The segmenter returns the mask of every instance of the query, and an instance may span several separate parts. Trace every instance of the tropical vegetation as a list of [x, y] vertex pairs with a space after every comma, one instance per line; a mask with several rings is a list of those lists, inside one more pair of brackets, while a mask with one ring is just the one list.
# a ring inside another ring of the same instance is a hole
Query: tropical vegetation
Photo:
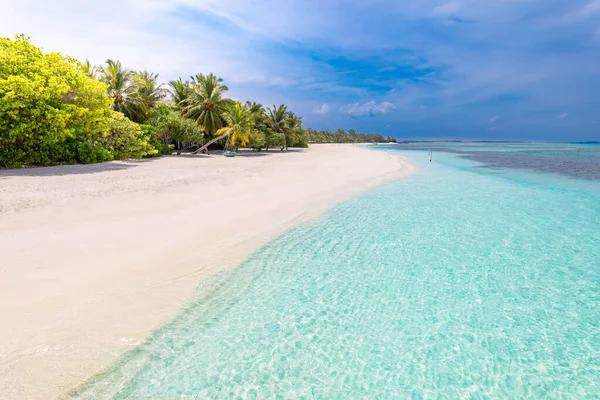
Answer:
[[342, 129], [339, 129], [333, 133], [325, 130], [321, 131], [318, 131], [311, 129], [306, 130], [306, 134], [310, 143], [397, 143], [396, 139], [392, 137], [384, 137], [380, 134], [358, 133], [352, 129], [347, 132]]
[[375, 134], [361, 134], [339, 130], [335, 133], [303, 129], [301, 118], [288, 109], [284, 104], [267, 107], [255, 102], [238, 102], [227, 97], [228, 88], [221, 79], [213, 74], [197, 74], [186, 80], [180, 78], [164, 84], [160, 83], [158, 74], [128, 69], [118, 60], [109, 59], [102, 65], [93, 65], [90, 61], [81, 62], [57, 53], [46, 53], [29, 42], [27, 37], [20, 35], [12, 39], [0, 37], [0, 168], [47, 165], [102, 162], [110, 160], [149, 157], [184, 151], [204, 152], [216, 146], [230, 150], [246, 147], [261, 151], [275, 148], [283, 150], [292, 147], [307, 147], [310, 142], [337, 143], [378, 142], [395, 140]]

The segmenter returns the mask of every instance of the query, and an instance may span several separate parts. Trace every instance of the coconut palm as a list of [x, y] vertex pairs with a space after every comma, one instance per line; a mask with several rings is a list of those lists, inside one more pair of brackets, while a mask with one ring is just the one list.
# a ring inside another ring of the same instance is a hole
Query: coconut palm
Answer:
[[288, 113], [286, 106], [282, 104], [278, 107], [274, 105], [273, 108], [267, 108], [267, 115], [269, 119], [269, 124], [271, 128], [279, 132], [283, 133], [286, 129], [286, 125], [285, 121], [287, 117]]
[[132, 84], [133, 72], [123, 67], [120, 61], [115, 61], [109, 58], [106, 62], [107, 65], [100, 70], [100, 80], [108, 85], [107, 93], [109, 97], [113, 99], [112, 109], [119, 111], [129, 117], [131, 116], [134, 111], [130, 109], [131, 103], [127, 103], [127, 98], [136, 90]]
[[221, 135], [225, 134], [229, 135], [226, 147], [232, 149], [246, 145], [249, 139], [250, 131], [253, 124], [252, 112], [246, 106], [236, 102], [234, 106], [232, 107], [225, 113], [224, 118], [228, 126], [220, 129], [216, 133], [217, 135]]
[[81, 70], [87, 75], [92, 78], [97, 79], [98, 79], [99, 72], [99, 68], [96, 66], [91, 64], [91, 63], [87, 58], [85, 62], [81, 64]]
[[295, 145], [297, 137], [301, 134], [302, 128], [302, 124], [301, 117], [297, 117], [295, 114], [290, 112], [287, 117], [285, 121], [287, 129], [284, 133], [286, 137], [286, 149], [288, 145]]
[[246, 106], [249, 110], [251, 114], [257, 116], [263, 114], [264, 114], [264, 108], [261, 103], [246, 101]]
[[173, 106], [175, 109], [180, 110], [185, 106], [185, 102], [189, 97], [192, 90], [190, 83], [179, 78], [178, 80], [173, 80], [169, 82], [169, 90]]
[[227, 86], [222, 84], [223, 79], [215, 77], [212, 73], [206, 76], [199, 74], [192, 78], [192, 89], [187, 99], [183, 102], [184, 106], [182, 111], [184, 115], [197, 121], [200, 125], [204, 127], [205, 134], [210, 137], [215, 135], [216, 131], [220, 129], [225, 125], [224, 116], [228, 106], [231, 105], [232, 101], [223, 97], [223, 93], [228, 90]]
[[284, 134], [286, 136], [285, 147], [287, 150], [288, 143], [287, 139], [289, 127], [286, 121], [289, 114], [286, 106], [282, 104], [278, 107], [274, 105], [272, 109], [270, 108], [267, 109], [268, 124], [271, 129], [276, 132]]
[[227, 138], [226, 149], [233, 149], [238, 148], [247, 144], [250, 138], [250, 131], [253, 124], [253, 120], [251, 112], [246, 106], [237, 102], [232, 106], [223, 114], [223, 118], [228, 125], [219, 129], [215, 132], [215, 136], [217, 136], [193, 153], [198, 154], [209, 147], [214, 142]]
[[167, 91], [162, 84], [158, 84], [158, 74], [149, 73], [148, 71], [141, 71], [132, 73], [131, 83], [132, 87], [131, 94], [127, 97], [126, 101], [129, 105], [131, 112], [130, 118], [135, 122], [142, 123], [148, 119], [153, 108], [167, 96]]

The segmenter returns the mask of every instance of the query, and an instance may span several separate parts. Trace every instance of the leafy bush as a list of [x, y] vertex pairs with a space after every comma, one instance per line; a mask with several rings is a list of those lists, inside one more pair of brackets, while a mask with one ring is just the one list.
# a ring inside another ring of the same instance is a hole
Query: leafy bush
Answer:
[[106, 125], [107, 133], [100, 141], [102, 147], [109, 150], [113, 154], [115, 159], [130, 159], [141, 158], [145, 156], [158, 155], [158, 150], [151, 145], [149, 139], [144, 133], [138, 124], [134, 123], [122, 114], [118, 112], [110, 111], [109, 117], [102, 121]]
[[286, 142], [286, 139], [284, 134], [283, 133], [275, 132], [269, 129], [265, 135], [266, 139], [266, 147], [268, 148], [270, 147], [285, 146]]
[[260, 151], [262, 148], [266, 146], [266, 139], [265, 134], [258, 130], [252, 130], [249, 136], [249, 140], [247, 144], [247, 147], [254, 149], [256, 149]]
[[104, 161], [120, 158], [137, 158], [156, 153], [138, 126], [125, 118], [122, 114], [110, 111], [111, 100], [106, 96], [106, 86], [83, 72], [82, 65], [74, 59], [55, 53], [44, 53], [21, 35], [14, 39], [0, 38], [0, 167], [6, 168], [27, 165], [43, 165], [85, 163]]
[[294, 137], [294, 141], [291, 147], [308, 148], [308, 135], [303, 131], [299, 131]]
[[197, 144], [202, 142], [204, 138], [204, 133], [200, 125], [195, 121], [184, 117], [179, 113], [164, 106], [157, 108], [150, 119], [146, 123], [151, 126], [157, 138], [166, 146], [174, 142], [179, 142], [189, 144]]

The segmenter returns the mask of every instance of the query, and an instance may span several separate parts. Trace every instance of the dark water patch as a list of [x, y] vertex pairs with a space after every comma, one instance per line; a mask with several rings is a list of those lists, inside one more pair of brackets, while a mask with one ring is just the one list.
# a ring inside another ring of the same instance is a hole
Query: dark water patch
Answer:
[[512, 143], [418, 143], [394, 147], [402, 151], [429, 151], [455, 154], [462, 158], [481, 163], [479, 168], [532, 170], [538, 172], [560, 174], [578, 179], [600, 181], [600, 146], [588, 145], [562, 144]]
[[534, 170], [540, 172], [561, 174], [566, 175], [580, 179], [591, 180], [600, 180], [600, 159], [595, 159], [537, 156], [528, 154], [505, 152], [471, 152], [466, 154], [461, 154], [461, 158], [483, 163], [481, 167], [494, 169], [503, 168]]

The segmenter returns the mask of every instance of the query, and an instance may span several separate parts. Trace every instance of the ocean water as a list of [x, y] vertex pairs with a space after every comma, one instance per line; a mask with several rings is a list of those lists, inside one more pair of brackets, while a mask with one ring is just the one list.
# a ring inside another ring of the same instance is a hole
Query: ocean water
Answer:
[[[483, 398], [600, 398], [600, 183], [588, 171], [578, 178], [568, 171], [541, 172], [538, 168], [507, 168], [500, 162], [486, 163], [487, 151], [518, 157], [518, 151], [508, 145], [482, 145], [476, 150], [455, 145], [446, 152], [439, 145], [430, 164], [423, 149], [380, 145], [377, 151], [397, 151], [411, 158], [420, 170], [415, 175], [336, 206], [324, 219], [292, 229], [251, 256], [237, 268], [202, 280], [193, 301], [170, 323], [155, 331], [145, 342], [124, 356], [119, 363], [70, 395], [77, 399], [238, 399], [304, 398], [308, 399]], [[573, 157], [570, 149], [539, 157], [562, 159]], [[530, 151], [545, 151], [538, 146], [531, 145]]]

